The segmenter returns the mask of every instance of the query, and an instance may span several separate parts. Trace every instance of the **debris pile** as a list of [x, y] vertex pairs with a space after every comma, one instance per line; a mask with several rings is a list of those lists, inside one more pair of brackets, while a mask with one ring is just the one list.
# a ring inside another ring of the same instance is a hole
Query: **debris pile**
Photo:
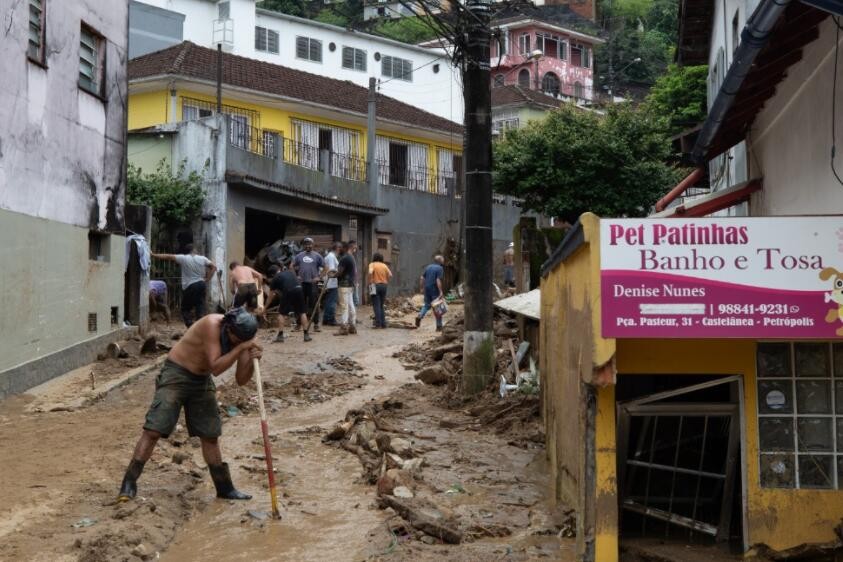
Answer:
[[[361, 375], [355, 373], [363, 368], [358, 365], [346, 364], [343, 371], [314, 374], [294, 373], [289, 380], [282, 382], [263, 380], [264, 395], [267, 411], [276, 412], [288, 405], [296, 405], [320, 403], [359, 388], [365, 384], [361, 379]], [[224, 416], [231, 417], [244, 413], [253, 413], [258, 411], [257, 390], [253, 381], [243, 387], [232, 383], [219, 387], [217, 394], [217, 401]]]
[[[464, 319], [462, 315], [457, 315], [444, 326], [438, 338], [423, 344], [411, 344], [393, 355], [408, 369], [417, 370], [416, 379], [427, 384], [447, 384], [452, 390], [456, 389], [462, 368], [462, 351], [464, 328]], [[493, 387], [503, 397], [514, 390], [524, 394], [537, 394], [539, 382], [537, 369], [534, 362], [530, 358], [528, 370], [522, 370], [529, 357], [529, 343], [521, 342], [516, 353], [512, 340], [517, 336], [516, 322], [503, 314], [496, 314], [494, 329], [496, 344], [496, 375]]]
[[421, 471], [425, 463], [423, 455], [424, 449], [415, 444], [411, 438], [424, 439], [414, 433], [396, 427], [384, 419], [384, 414], [404, 407], [402, 402], [388, 399], [381, 402], [368, 404], [361, 409], [349, 410], [343, 421], [334, 426], [323, 438], [323, 442], [336, 445], [358, 456], [362, 466], [361, 479], [370, 485], [377, 485], [378, 503], [381, 508], [391, 507], [415, 530], [449, 544], [458, 544], [464, 539], [457, 520], [453, 514], [425, 499], [417, 497], [417, 488], [421, 480]]

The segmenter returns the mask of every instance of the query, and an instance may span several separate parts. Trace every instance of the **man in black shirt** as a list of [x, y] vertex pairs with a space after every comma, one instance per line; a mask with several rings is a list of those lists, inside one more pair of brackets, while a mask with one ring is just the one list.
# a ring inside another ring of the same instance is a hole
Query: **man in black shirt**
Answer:
[[341, 255], [337, 269], [337, 274], [339, 297], [337, 312], [341, 328], [334, 335], [341, 335], [356, 334], [356, 309], [353, 299], [357, 268], [353, 253], [356, 248], [356, 242], [351, 241], [343, 244], [341, 251]]
[[278, 333], [275, 342], [285, 342], [284, 329], [289, 314], [293, 313], [298, 318], [304, 334], [304, 341], [311, 341], [309, 334], [309, 327], [302, 286], [291, 265], [282, 272], [278, 266], [272, 265], [268, 271], [271, 278], [270, 288], [280, 300], [279, 310], [280, 316], [279, 320], [280, 324]]

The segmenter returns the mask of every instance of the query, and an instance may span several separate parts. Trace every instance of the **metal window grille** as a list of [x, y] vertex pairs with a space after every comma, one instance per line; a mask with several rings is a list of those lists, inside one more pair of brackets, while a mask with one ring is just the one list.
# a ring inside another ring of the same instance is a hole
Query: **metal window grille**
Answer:
[[29, 29], [28, 54], [29, 57], [43, 63], [45, 38], [44, 34], [45, 28], [45, 14], [43, 0], [30, 0], [29, 5]]
[[255, 26], [255, 49], [259, 51], [266, 51], [267, 47], [266, 28]]
[[322, 62], [322, 42], [316, 39], [299, 36], [296, 39], [296, 57], [301, 59], [308, 60], [315, 62]]
[[100, 91], [100, 77], [101, 73], [100, 62], [100, 48], [101, 38], [94, 33], [91, 29], [83, 25], [80, 31], [79, 72], [79, 85], [85, 89], [99, 95]]
[[381, 63], [383, 76], [389, 77], [411, 82], [413, 77], [412, 61], [390, 56], [383, 56]]
[[255, 26], [255, 49], [258, 51], [268, 52], [274, 54], [279, 54], [279, 35], [277, 31], [258, 26]]
[[367, 68], [366, 55], [366, 50], [357, 49], [352, 47], [343, 47], [342, 54], [342, 64], [343, 68], [366, 72]]
[[271, 29], [267, 31], [267, 49], [269, 53], [275, 54], [279, 54], [279, 35], [277, 31]]
[[[182, 111], [182, 116], [183, 120], [192, 120], [212, 115], [216, 110], [216, 103], [188, 97], [181, 97]], [[222, 109], [223, 114], [244, 117], [250, 125], [260, 129], [260, 113], [256, 111], [223, 104]]]
[[97, 313], [89, 313], [87, 318], [87, 322], [88, 332], [97, 332]]

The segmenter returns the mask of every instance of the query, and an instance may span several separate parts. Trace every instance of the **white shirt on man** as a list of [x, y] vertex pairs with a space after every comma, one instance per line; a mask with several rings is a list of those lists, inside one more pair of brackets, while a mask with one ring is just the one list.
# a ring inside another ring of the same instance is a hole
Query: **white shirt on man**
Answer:
[[180, 264], [181, 272], [181, 279], [182, 289], [185, 289], [194, 283], [200, 281], [204, 281], [207, 274], [206, 268], [213, 264], [210, 260], [204, 256], [192, 254], [178, 254], [174, 256], [176, 263]]
[[[338, 260], [334, 252], [332, 251], [325, 256], [324, 261], [325, 270], [329, 271], [336, 270], [338, 266]], [[329, 277], [326, 285], [326, 289], [334, 289], [338, 288], [338, 282], [336, 277]]]

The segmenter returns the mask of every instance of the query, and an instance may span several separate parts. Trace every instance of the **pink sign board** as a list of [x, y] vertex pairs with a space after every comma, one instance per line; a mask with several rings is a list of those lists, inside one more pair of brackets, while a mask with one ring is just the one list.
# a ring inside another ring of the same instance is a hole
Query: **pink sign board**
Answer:
[[601, 219], [600, 233], [602, 336], [614, 338], [738, 338], [761, 339], [830, 339], [843, 337], [843, 217], [747, 217], [743, 218], [660, 219]]

